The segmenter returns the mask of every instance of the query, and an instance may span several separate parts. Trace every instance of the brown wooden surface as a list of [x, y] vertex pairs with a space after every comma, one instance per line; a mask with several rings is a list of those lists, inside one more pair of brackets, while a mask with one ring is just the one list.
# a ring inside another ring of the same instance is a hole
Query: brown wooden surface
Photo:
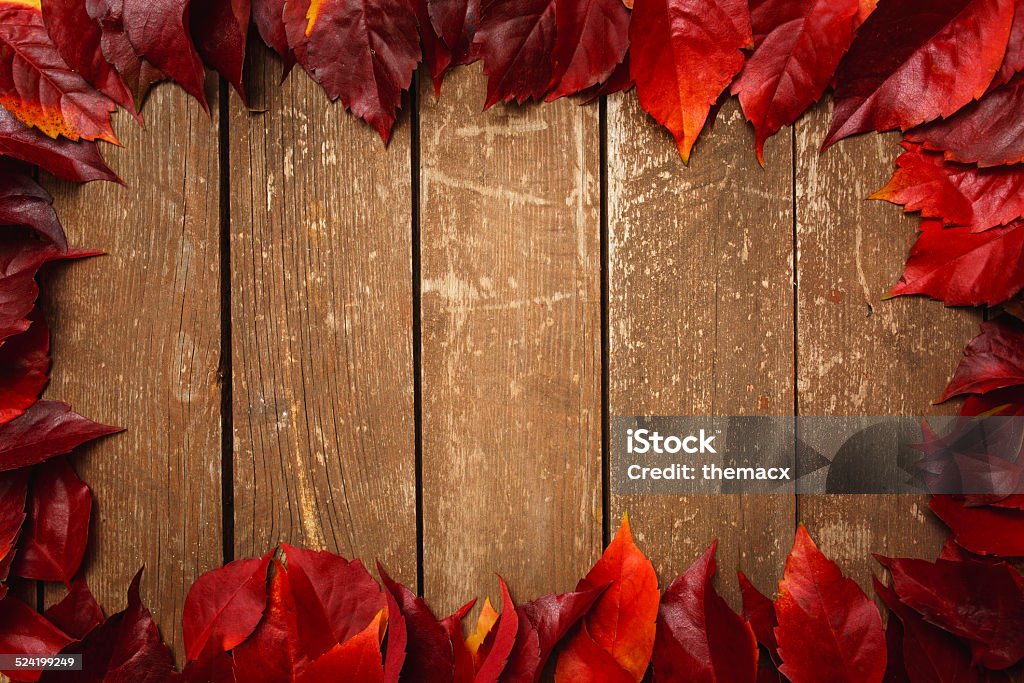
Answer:
[[[926, 413], [975, 328], [976, 318], [921, 300], [880, 301], [899, 271], [916, 226], [894, 207], [862, 199], [886, 180], [897, 148], [878, 136], [848, 141], [819, 158], [825, 106], [768, 142], [766, 169], [757, 166], [749, 128], [730, 101], [684, 168], [667, 134], [640, 110], [632, 94], [611, 97], [606, 111], [569, 102], [481, 111], [485, 82], [478, 68], [458, 70], [437, 102], [425, 83], [387, 148], [298, 70], [279, 87], [280, 63], [259, 49], [250, 76], [256, 112], [248, 112], [232, 94], [223, 131], [179, 91], [161, 86], [146, 109], [147, 129], [121, 122], [125, 148], [107, 152], [129, 187], [95, 184], [78, 191], [55, 183], [57, 205], [74, 243], [108, 250], [112, 255], [63, 269], [46, 296], [55, 331], [53, 396], [68, 400], [88, 416], [125, 425], [130, 432], [102, 442], [76, 462], [99, 499], [89, 580], [107, 607], [119, 607], [132, 572], [146, 562], [145, 598], [180, 654], [177, 626], [185, 590], [197, 573], [229, 557], [263, 553], [280, 540], [383, 561], [396, 578], [421, 588], [440, 614], [476, 595], [495, 595], [500, 571], [520, 599], [571, 588], [599, 554], [603, 535], [628, 511], [638, 541], [665, 580], [685, 569], [713, 538], [720, 538], [721, 589], [735, 601], [734, 569], [741, 568], [766, 592], [774, 588], [797, 520], [805, 521], [824, 548], [865, 585], [873, 568], [869, 552], [933, 554], [940, 536], [921, 499], [800, 499], [791, 496], [611, 497], [603, 478], [603, 414], [770, 415]], [[231, 476], [222, 505], [221, 471]]]
[[261, 48], [250, 67], [257, 113], [250, 113], [233, 96], [230, 121], [230, 244], [233, 395], [235, 552], [241, 557], [264, 553], [280, 541], [373, 560], [378, 557], [397, 580], [416, 582], [416, 538], [412, 339], [411, 181], [408, 121], [400, 123], [387, 149], [373, 131], [330, 103], [320, 88], [298, 69], [279, 87], [281, 64]]
[[93, 419], [125, 427], [128, 431], [97, 443], [73, 462], [95, 494], [93, 534], [86, 576], [95, 595], [112, 610], [124, 608], [126, 590], [134, 573], [145, 564], [143, 592], [168, 642], [181, 651], [180, 616], [184, 597], [195, 576], [222, 563], [221, 516], [221, 386], [217, 370], [221, 351], [219, 236], [220, 200], [216, 93], [212, 93], [213, 120], [177, 87], [158, 86], [146, 107], [146, 130], [120, 116], [118, 131], [124, 147], [105, 149], [107, 158], [127, 186], [96, 182], [75, 190], [65, 184], [49, 183], [71, 244], [104, 250], [108, 255], [62, 268], [44, 290], [53, 327], [54, 370], [47, 395], [66, 401]]
[[486, 81], [478, 67], [460, 71], [447, 81], [441, 100], [435, 102], [429, 82], [421, 88], [420, 152], [423, 426], [424, 584], [440, 613], [448, 613], [476, 594], [498, 597], [495, 572], [499, 570], [517, 596], [572, 589], [601, 551], [601, 386], [600, 135], [598, 109], [563, 101], [541, 107], [498, 106], [483, 115], [479, 112]]

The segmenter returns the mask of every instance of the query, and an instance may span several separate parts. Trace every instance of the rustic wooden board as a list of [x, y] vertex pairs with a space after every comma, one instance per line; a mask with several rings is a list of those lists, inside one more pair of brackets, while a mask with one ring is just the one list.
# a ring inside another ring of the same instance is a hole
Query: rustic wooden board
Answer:
[[127, 427], [127, 432], [99, 442], [74, 459], [75, 466], [96, 495], [91, 555], [85, 562], [90, 587], [110, 612], [122, 608], [131, 576], [144, 564], [143, 599], [152, 610], [168, 643], [181, 655], [180, 616], [185, 594], [197, 574], [221, 564], [221, 387], [218, 374], [220, 356], [219, 195], [218, 124], [178, 88], [164, 84], [154, 91], [145, 110], [145, 131], [121, 115], [118, 128], [123, 148], [104, 147], [106, 157], [128, 186], [97, 182], [77, 190], [64, 183], [47, 182], [72, 244], [105, 250], [109, 255], [64, 267], [43, 290], [50, 320], [55, 322], [52, 381], [46, 395], [69, 402], [94, 419]]
[[[966, 342], [977, 333], [978, 314], [944, 308], [942, 304], [919, 298], [882, 299], [900, 275], [918, 223], [892, 204], [864, 199], [887, 182], [899, 151], [897, 135], [869, 135], [846, 140], [820, 155], [818, 150], [828, 128], [830, 105], [824, 102], [797, 123], [798, 327], [798, 402], [800, 415], [906, 415], [957, 414], [958, 405], [930, 406], [950, 377]], [[799, 515], [824, 550], [867, 590], [873, 572], [882, 573], [870, 553], [935, 558], [946, 532], [930, 513], [924, 496], [866, 495], [800, 497]]]
[[[669, 136], [644, 113], [633, 95], [610, 98], [608, 122], [609, 322], [610, 415], [788, 415], [793, 411], [793, 251], [791, 138], [786, 132], [771, 140], [766, 151], [768, 167], [761, 170], [754, 155], [752, 136], [735, 102], [726, 103], [714, 128], [706, 131], [685, 168]], [[793, 537], [794, 505], [792, 496], [613, 496], [612, 526], [628, 511], [640, 546], [649, 555], [663, 582], [682, 572], [717, 537], [722, 593], [736, 600], [735, 570], [741, 567], [762, 589], [771, 590]]]
[[414, 394], [412, 353], [411, 186], [409, 123], [401, 121], [387, 149], [376, 134], [329, 99], [299, 68], [279, 87], [281, 64], [260, 47], [252, 61], [253, 104], [266, 112], [248, 112], [232, 97], [230, 123], [231, 296], [233, 395], [235, 552], [241, 557], [264, 553], [278, 541], [326, 549], [371, 562], [378, 557], [397, 580], [416, 583], [415, 451]]
[[601, 479], [600, 142], [598, 109], [564, 101], [540, 106], [498, 107], [481, 114], [485, 80], [477, 66], [452, 73], [438, 102], [426, 83], [420, 88], [420, 193], [421, 203], [424, 592], [441, 613], [451, 610], [475, 595], [498, 597], [495, 573], [500, 571], [517, 596], [530, 597], [572, 588], [596, 558], [602, 545]]

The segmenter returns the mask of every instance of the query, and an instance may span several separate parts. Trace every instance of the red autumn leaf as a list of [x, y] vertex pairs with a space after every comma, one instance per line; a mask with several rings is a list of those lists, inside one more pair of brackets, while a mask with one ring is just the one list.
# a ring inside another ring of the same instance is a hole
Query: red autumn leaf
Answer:
[[429, 14], [428, 0], [415, 0], [415, 10], [419, 27], [422, 53], [422, 58], [426, 65], [434, 87], [435, 97], [439, 97], [444, 77], [452, 61], [452, 52], [436, 33]]
[[421, 55], [415, 10], [412, 3], [401, 0], [381, 0], [375, 3], [364, 0], [319, 0], [314, 4], [306, 0], [285, 3], [285, 21], [289, 42], [299, 62], [324, 89], [332, 100], [341, 99], [344, 106], [376, 129], [386, 143], [389, 138], [402, 100], [402, 93], [408, 89]]
[[892, 574], [893, 587], [901, 603], [921, 614], [926, 621], [968, 641], [972, 652], [972, 663], [995, 669], [1006, 669], [1024, 658], [1024, 579], [1007, 563], [938, 560], [932, 564], [922, 559], [876, 557]]
[[[425, 0], [430, 25], [434, 30], [429, 32], [437, 36], [447, 55], [447, 61], [443, 63], [440, 77], [448, 67], [469, 64], [478, 58], [474, 45], [475, 36], [480, 22], [481, 10], [481, 0]], [[440, 81], [435, 78], [435, 88], [439, 89]], [[421, 34], [426, 33], [421, 23]]]
[[906, 680], [916, 683], [955, 681], [965, 683], [980, 683], [987, 681], [1005, 680], [1005, 676], [985, 672], [972, 666], [970, 653], [961, 641], [941, 629], [926, 622], [918, 613], [903, 605], [893, 591], [874, 579], [875, 590], [890, 612], [890, 621], [899, 621], [901, 635], [898, 655], [901, 659], [905, 675], [910, 674]]
[[947, 225], [969, 226], [972, 232], [978, 232], [1009, 223], [1024, 216], [1024, 169], [1016, 166], [1007, 166], [985, 169], [946, 161], [941, 154], [925, 151], [920, 145], [904, 142], [905, 151], [897, 160], [898, 168], [887, 185], [869, 197], [904, 206], [906, 212], [921, 212], [923, 217], [940, 219]]
[[253, 631], [261, 619], [267, 604], [267, 572], [273, 552], [261, 558], [238, 560], [204, 574], [193, 583], [185, 600], [182, 616], [183, 634], [186, 658], [192, 660], [230, 650], [242, 643]]
[[275, 573], [271, 581], [269, 604], [265, 616], [251, 636], [233, 651], [235, 680], [250, 683], [276, 683], [293, 680], [309, 661], [300, 645], [295, 602], [292, 596], [289, 576], [282, 565], [275, 561]]
[[516, 608], [519, 624], [515, 645], [500, 679], [501, 681], [530, 683], [539, 681], [546, 665], [555, 647], [575, 624], [580, 621], [606, 588], [596, 588], [589, 590], [542, 597]]
[[904, 130], [940, 117], [946, 117], [985, 93], [1004, 57], [1014, 13], [1014, 0], [894, 0], [880, 4], [859, 29], [857, 36], [836, 72], [835, 105], [831, 128], [824, 143], [825, 147], [853, 134], [869, 131]]
[[880, 614], [875, 606], [854, 581], [844, 576], [839, 568], [819, 551], [802, 524], [797, 530], [793, 548], [786, 562], [783, 580], [779, 584], [779, 595], [775, 605], [779, 625], [775, 631], [782, 663], [779, 670], [794, 683], [827, 681], [858, 683], [881, 682], [886, 668], [885, 640]]
[[473, 653], [468, 649], [462, 636], [462, 621], [475, 604], [476, 600], [474, 599], [464, 605], [453, 614], [441, 620], [441, 625], [447, 633], [453, 649], [454, 669], [453, 683], [468, 683], [473, 681], [474, 673]]
[[337, 645], [316, 659], [295, 679], [296, 683], [317, 683], [346, 680], [364, 683], [375, 683], [383, 681], [383, 670], [380, 648], [380, 636], [382, 628], [383, 611], [380, 611], [364, 629], [345, 642]]
[[49, 461], [37, 467], [30, 490], [28, 516], [13, 567], [14, 573], [23, 578], [69, 584], [81, 564], [87, 543], [92, 502], [92, 495], [87, 485], [82, 482], [64, 458]]
[[752, 38], [749, 11], [745, 0], [636, 0], [630, 26], [631, 52], [631, 72], [636, 84], [638, 98], [643, 108], [672, 133], [684, 161], [688, 161], [693, 146], [707, 120], [712, 107], [743, 65], [744, 57], [741, 50], [751, 46]]
[[992, 506], [971, 507], [966, 504], [964, 500], [946, 496], [934, 496], [929, 503], [932, 510], [951, 530], [957, 544], [977, 555], [994, 555], [1008, 557], [1024, 557], [1024, 510]]
[[36, 403], [21, 416], [0, 427], [0, 472], [41, 463], [54, 457], [65, 454], [82, 444], [95, 439], [121, 431], [122, 429], [96, 423], [73, 412], [66, 403], [44, 400]]
[[101, 50], [105, 58], [116, 70], [132, 94], [136, 107], [140, 106], [152, 84], [162, 79], [164, 75], [150, 62], [141, 55], [133, 44], [123, 18], [123, 0], [86, 0], [85, 5], [90, 18], [101, 28]]
[[191, 30], [199, 53], [204, 62], [212, 68], [232, 85], [245, 103], [246, 99], [243, 75], [251, 11], [251, 0], [207, 0], [203, 2], [191, 2]]
[[945, 158], [953, 162], [974, 163], [984, 168], [1024, 162], [1024, 117], [1020, 116], [1024, 108], [1024, 76], [1019, 76], [1008, 84], [989, 93], [978, 102], [970, 104], [951, 116], [908, 131], [906, 135], [907, 140], [922, 144], [926, 149], [942, 152]]
[[106, 683], [126, 681], [137, 683], [169, 683], [180, 679], [174, 668], [171, 653], [162, 642], [158, 629], [149, 611], [142, 603], [139, 593], [141, 570], [133, 580], [128, 591], [128, 603], [125, 610], [111, 617], [102, 625], [94, 629], [85, 639], [66, 648], [65, 653], [81, 653], [83, 665], [82, 671], [49, 671], [40, 679], [44, 683]]
[[41, 5], [44, 23], [51, 40], [64, 62], [87, 82], [114, 102], [130, 111], [133, 115], [137, 114], [132, 94], [118, 72], [104, 57], [101, 46], [102, 36], [101, 28], [89, 15], [84, 0], [45, 0]]
[[623, 60], [604, 82], [580, 93], [582, 101], [588, 104], [604, 96], [627, 91], [633, 88], [635, 84], [630, 71], [630, 60], [628, 51]]
[[0, 225], [17, 225], [30, 227], [58, 248], [64, 250], [68, 248], [66, 237], [59, 220], [53, 208], [51, 196], [36, 182], [26, 175], [0, 167]]
[[15, 545], [18, 539], [26, 517], [26, 505], [28, 489], [28, 470], [24, 469], [0, 474], [0, 601], [7, 595], [7, 587], [3, 584], [7, 579], [9, 569], [15, 554]]
[[474, 679], [475, 683], [496, 683], [504, 669], [515, 644], [519, 626], [519, 617], [504, 580], [499, 575], [499, 581], [502, 598], [502, 610], [493, 633], [493, 638], [485, 655], [480, 661]]
[[0, 154], [36, 165], [61, 179], [76, 182], [87, 182], [95, 180], [119, 181], [117, 177], [107, 166], [100, 156], [96, 143], [82, 141], [74, 142], [63, 138], [54, 140], [37, 130], [27, 126], [0, 106]]
[[114, 103], [96, 90], [65, 64], [48, 36], [38, 3], [33, 0], [4, 0], [0, 5], [0, 104], [23, 122], [37, 128], [53, 139], [61, 135], [71, 140], [79, 139], [117, 141], [110, 123], [110, 114], [115, 108]]
[[571, 641], [571, 645], [560, 656], [557, 664], [555, 680], [570, 683], [585, 681], [596, 683], [635, 683], [638, 679], [631, 673], [625, 670], [614, 657], [591, 637], [584, 621]]
[[712, 582], [716, 570], [715, 555], [717, 540], [688, 570], [674, 580], [661, 599], [653, 658], [654, 677], [659, 681], [723, 681], [755, 683], [757, 674], [758, 646], [753, 630], [717, 593]]
[[[445, 629], [438, 621], [423, 599], [417, 596], [409, 589], [391, 579], [379, 562], [378, 571], [385, 590], [394, 600], [403, 620], [408, 634], [401, 681], [421, 681], [425, 683], [438, 683], [450, 681], [454, 670], [453, 648], [452, 643]], [[389, 608], [388, 617], [390, 625], [394, 622], [395, 616]], [[389, 648], [391, 638], [389, 632]]]
[[180, 677], [175, 678], [175, 683], [236, 683], [233, 660], [230, 653], [222, 652], [208, 658], [189, 662], [185, 666]]
[[103, 624], [104, 620], [102, 610], [89, 589], [84, 578], [78, 577], [70, 584], [68, 594], [59, 602], [47, 609], [45, 613], [46, 618], [65, 633], [78, 640], [82, 640], [94, 629]]
[[383, 680], [387, 683], [399, 683], [405, 664], [409, 640], [409, 630], [404, 616], [395, 598], [390, 591], [385, 589], [383, 592], [386, 604], [385, 613], [387, 618], [386, 623], [387, 641], [384, 656]]
[[545, 100], [551, 101], [564, 96], [576, 94], [606, 81], [625, 57], [629, 44], [628, 28], [631, 16], [620, 0], [558, 0], [554, 3], [555, 35], [553, 50], [549, 57], [552, 63], [552, 73]]
[[474, 40], [474, 46], [483, 62], [488, 79], [485, 109], [499, 102], [513, 102], [522, 103], [528, 100], [541, 100], [547, 94], [552, 77], [552, 56], [556, 37], [555, 14], [555, 0], [482, 0], [481, 5], [481, 16]]
[[743, 616], [751, 626], [759, 644], [766, 649], [771, 658], [776, 664], [781, 663], [778, 654], [778, 645], [775, 635], [775, 630], [778, 624], [774, 603], [757, 589], [747, 578], [743, 572], [739, 572], [739, 582], [741, 590], [743, 607]]
[[18, 417], [37, 401], [48, 381], [50, 337], [49, 330], [37, 309], [28, 317], [32, 324], [26, 332], [9, 338], [0, 347], [0, 425]]
[[577, 666], [569, 661], [583, 662], [593, 650], [587, 641], [591, 640], [636, 681], [640, 681], [648, 667], [654, 645], [656, 624], [660, 596], [655, 572], [650, 562], [636, 546], [631, 535], [628, 519], [624, 517], [616, 536], [586, 577], [577, 584], [576, 591], [585, 591], [608, 586], [584, 619], [585, 628], [569, 640], [559, 662], [560, 680], [574, 680], [566, 677]]
[[1015, 13], [1006, 52], [999, 70], [993, 80], [992, 87], [1003, 85], [1010, 81], [1016, 74], [1024, 69], [1024, 0], [1015, 0]]
[[1024, 332], [1019, 326], [998, 320], [981, 323], [982, 332], [969, 343], [954, 375], [939, 401], [943, 402], [955, 396], [967, 394], [981, 394], [1007, 387], [1024, 385]]
[[263, 41], [277, 53], [285, 63], [285, 75], [295, 63], [294, 55], [289, 44], [284, 20], [285, 0], [252, 0], [251, 5], [252, 21]]
[[861, 0], [754, 0], [751, 4], [751, 19], [755, 48], [730, 91], [738, 96], [744, 113], [755, 129], [757, 158], [764, 164], [763, 149], [765, 141], [785, 126], [793, 124], [800, 115], [823, 95], [842, 57], [852, 43], [855, 28], [860, 20]]
[[961, 407], [961, 415], [968, 416], [976, 416], [986, 414], [1002, 416], [1024, 416], [1024, 385], [1011, 387], [987, 393], [983, 395], [969, 395]]
[[295, 602], [300, 640], [306, 654], [311, 658], [315, 658], [358, 633], [385, 607], [385, 600], [378, 585], [358, 560], [350, 562], [334, 554], [300, 549], [284, 544], [283, 548], [286, 554], [291, 592]]
[[1017, 220], [1009, 225], [991, 229], [982, 233], [974, 233], [967, 227], [944, 227], [940, 220], [926, 219], [921, 222], [921, 232], [908, 258], [905, 270], [899, 282], [891, 290], [892, 295], [924, 294], [953, 306], [997, 305], [1011, 298], [1024, 287], [1024, 220]]
[[[9, 654], [54, 655], [73, 642], [71, 638], [30, 607], [12, 596], [8, 596], [0, 601], [0, 653]], [[0, 671], [15, 681], [35, 681], [40, 679], [40, 671]]]

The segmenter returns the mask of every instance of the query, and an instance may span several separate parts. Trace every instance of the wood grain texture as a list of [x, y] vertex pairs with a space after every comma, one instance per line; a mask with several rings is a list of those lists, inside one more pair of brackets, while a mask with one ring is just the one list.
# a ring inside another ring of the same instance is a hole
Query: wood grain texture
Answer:
[[421, 89], [421, 218], [424, 568], [425, 593], [440, 612], [448, 612], [475, 595], [498, 597], [495, 573], [500, 571], [516, 595], [526, 598], [573, 588], [601, 551], [601, 521], [600, 144], [598, 109], [564, 101], [540, 106], [479, 108], [486, 85], [478, 66], [457, 71], [447, 79], [439, 102], [424, 83]]
[[68, 402], [92, 419], [125, 427], [127, 431], [86, 448], [73, 464], [95, 494], [93, 534], [85, 568], [90, 587], [110, 613], [123, 608], [131, 576], [144, 564], [143, 598], [154, 614], [167, 642], [181, 655], [180, 616], [184, 597], [195, 576], [222, 563], [221, 516], [220, 322], [218, 122], [179, 89], [165, 84], [152, 93], [145, 111], [145, 131], [125, 116], [119, 117], [120, 148], [104, 147], [105, 155], [127, 186], [95, 182], [79, 189], [62, 183], [48, 182], [72, 245], [104, 250], [110, 255], [64, 266], [43, 289], [50, 321], [54, 321], [52, 380], [46, 395]]
[[336, 105], [299, 68], [279, 87], [281, 64], [261, 47], [254, 56], [250, 74], [257, 112], [248, 112], [233, 98], [230, 123], [231, 288], [235, 508], [235, 549], [239, 556], [259, 555], [279, 542], [330, 550], [371, 563], [379, 558], [396, 579], [416, 584], [414, 397], [412, 353], [411, 180], [408, 122], [400, 122], [389, 147], [367, 126]]
[[[900, 150], [897, 135], [870, 135], [851, 138], [819, 154], [830, 117], [830, 104], [822, 103], [797, 123], [798, 327], [798, 398], [800, 415], [906, 415], [957, 414], [958, 405], [932, 406], [954, 370], [962, 350], [977, 329], [978, 314], [945, 308], [939, 303], [920, 298], [882, 299], [900, 275], [919, 222], [888, 203], [864, 199], [888, 181]], [[946, 532], [930, 513], [924, 496], [870, 495], [801, 496], [798, 513], [823, 550], [867, 590], [872, 573], [881, 571], [870, 553], [935, 558]]]
[[[612, 416], [655, 415], [787, 415], [793, 411], [793, 335], [791, 139], [785, 132], [768, 142], [766, 170], [758, 167], [751, 134], [734, 101], [725, 105], [714, 128], [706, 130], [686, 168], [666, 133], [645, 114], [633, 96], [610, 98], [608, 120], [609, 322], [609, 409]], [[739, 590], [732, 577], [740, 566], [760, 588], [771, 591], [792, 539], [794, 504], [791, 496], [715, 495], [690, 496], [613, 495], [612, 523], [628, 511], [641, 548], [650, 556], [664, 584], [687, 568], [716, 537], [720, 542], [718, 553], [722, 593], [736, 602]]]

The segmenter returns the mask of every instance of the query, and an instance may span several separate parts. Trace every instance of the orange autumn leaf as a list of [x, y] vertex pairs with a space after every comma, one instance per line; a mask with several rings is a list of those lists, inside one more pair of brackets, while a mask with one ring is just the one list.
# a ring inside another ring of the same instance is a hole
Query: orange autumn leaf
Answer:
[[631, 533], [628, 518], [624, 517], [616, 536], [586, 577], [577, 584], [577, 592], [608, 586], [584, 620], [584, 626], [569, 641], [559, 663], [556, 680], [569, 682], [575, 679], [570, 672], [594, 660], [594, 647], [586, 640], [591, 640], [636, 681], [642, 680], [649, 664], [654, 645], [657, 615], [660, 596], [657, 579], [653, 566], [634, 543]]
[[466, 639], [466, 648], [475, 656], [481, 646], [500, 616], [491, 603], [489, 598], [485, 598], [474, 632]]
[[91, 86], [77, 73], [68, 67], [51, 41], [44, 23], [39, 0], [2, 0], [0, 4], [0, 104], [25, 124], [37, 128], [51, 138], [117, 141], [109, 117], [115, 108], [114, 103]]

